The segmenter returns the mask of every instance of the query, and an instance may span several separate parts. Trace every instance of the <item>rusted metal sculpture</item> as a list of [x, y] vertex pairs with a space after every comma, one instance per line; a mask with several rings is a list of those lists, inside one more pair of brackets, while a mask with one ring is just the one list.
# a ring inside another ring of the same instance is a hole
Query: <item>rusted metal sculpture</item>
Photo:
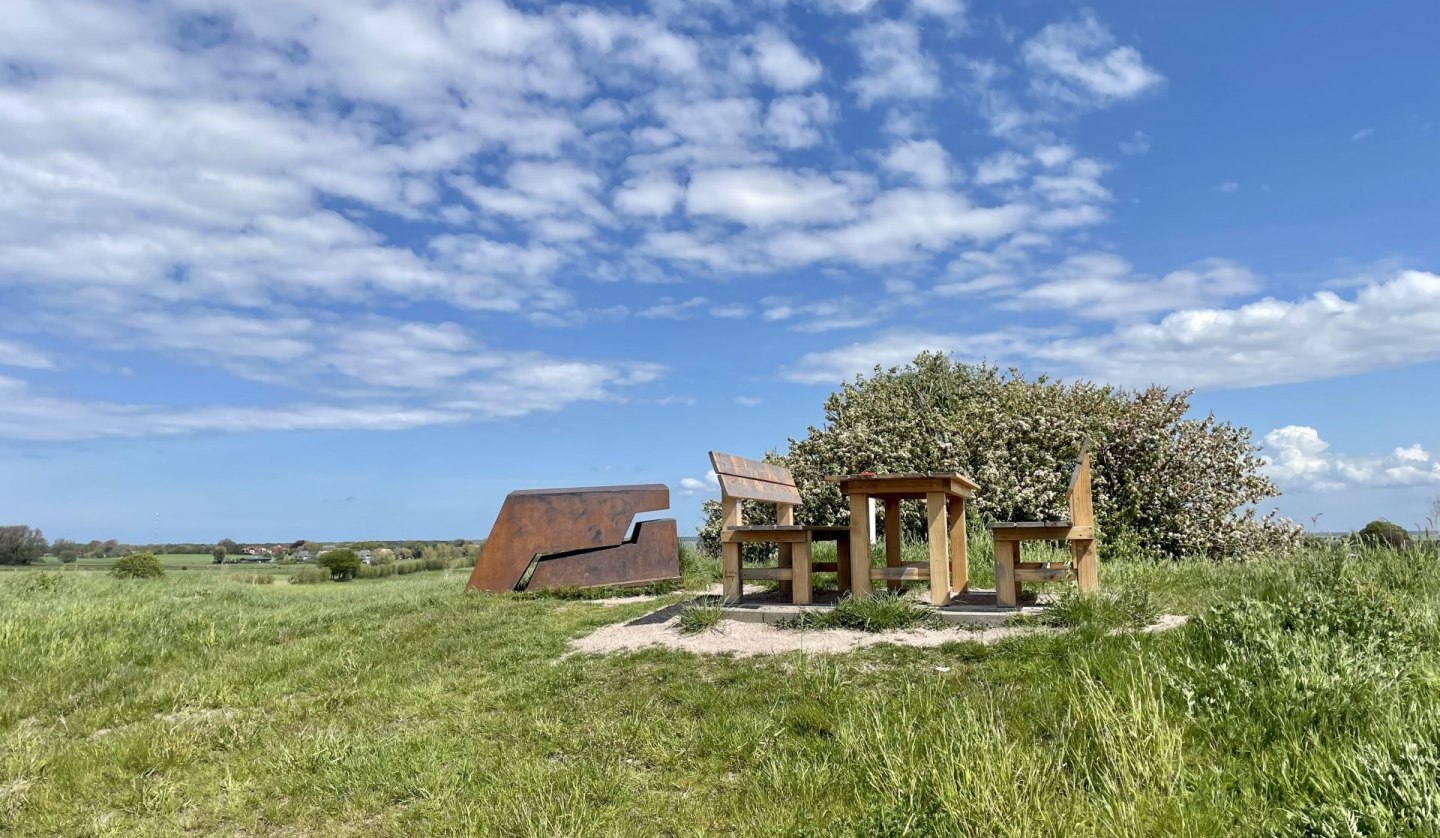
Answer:
[[635, 514], [669, 508], [669, 490], [664, 484], [648, 484], [514, 491], [507, 496], [468, 583], [468, 589], [495, 591], [540, 590], [547, 588], [640, 585], [679, 578], [677, 526], [674, 518], [637, 522], [633, 536], [625, 538]]

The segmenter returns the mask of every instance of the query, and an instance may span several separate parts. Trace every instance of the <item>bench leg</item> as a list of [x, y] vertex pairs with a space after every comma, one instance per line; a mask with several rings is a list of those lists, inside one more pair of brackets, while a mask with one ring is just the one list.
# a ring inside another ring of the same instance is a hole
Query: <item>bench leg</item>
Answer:
[[1096, 542], [1092, 540], [1072, 541], [1070, 544], [1079, 590], [1086, 592], [1098, 591], [1098, 560]]
[[811, 571], [812, 559], [810, 542], [800, 542], [793, 545], [792, 558], [793, 577], [792, 602], [798, 605], [806, 605], [812, 603], [813, 588]]
[[[903, 561], [900, 500], [887, 498], [884, 502], [884, 526], [886, 567], [891, 568], [900, 567]], [[887, 583], [887, 590], [893, 592], [900, 591], [902, 582], [890, 579]]]
[[726, 601], [739, 602], [742, 595], [742, 583], [740, 571], [741, 559], [741, 545], [737, 543], [722, 543], [722, 574], [723, 596]]
[[1002, 607], [1015, 607], [1017, 603], [1018, 585], [1014, 575], [1019, 557], [1019, 542], [998, 540], [994, 543], [997, 604]]
[[847, 592], [851, 586], [850, 541], [848, 535], [837, 538], [836, 545], [837, 585], [840, 593]]
[[[792, 568], [794, 552], [792, 543], [782, 543], [778, 545], [778, 568]], [[793, 582], [789, 580], [780, 580], [779, 585], [779, 590], [782, 595], [792, 595]]]

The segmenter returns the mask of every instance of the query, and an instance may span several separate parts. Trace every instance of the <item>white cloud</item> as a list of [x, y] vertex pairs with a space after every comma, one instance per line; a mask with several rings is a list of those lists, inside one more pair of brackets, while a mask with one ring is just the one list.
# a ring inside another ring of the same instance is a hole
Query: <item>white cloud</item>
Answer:
[[1281, 484], [1296, 484], [1307, 485], [1317, 488], [1340, 488], [1339, 483], [1326, 479], [1332, 467], [1325, 454], [1329, 447], [1314, 428], [1303, 426], [1287, 426], [1270, 431], [1264, 438], [1266, 471]]
[[1352, 142], [1366, 139], [1373, 136], [1374, 132], [1373, 128], [1366, 127], [1359, 130], [1354, 133], [1351, 138]]
[[1133, 156], [1138, 155], [1143, 155], [1149, 151], [1151, 146], [1150, 138], [1145, 132], [1137, 130], [1132, 135], [1130, 139], [1121, 141], [1118, 145], [1120, 151], [1124, 154]]
[[781, 32], [773, 27], [762, 27], [755, 35], [752, 44], [754, 65], [762, 78], [773, 87], [782, 91], [791, 91], [803, 89], [817, 82], [822, 75], [822, 67], [818, 61], [808, 56]]
[[1329, 491], [1352, 487], [1380, 488], [1440, 485], [1440, 464], [1418, 444], [1396, 449], [1389, 456], [1349, 456], [1328, 454], [1330, 446], [1313, 427], [1291, 425], [1270, 431], [1264, 438], [1264, 459], [1266, 472], [1284, 489], [1291, 491]]
[[736, 404], [745, 407], [753, 407], [761, 405], [764, 401], [760, 398], [747, 396], [738, 396], [734, 399]]
[[735, 303], [733, 304], [726, 304], [713, 307], [710, 311], [711, 316], [718, 319], [731, 319], [735, 320], [748, 318], [752, 314], [752, 310], [750, 306], [743, 304]]
[[879, 101], [894, 99], [925, 99], [937, 95], [940, 90], [939, 72], [936, 63], [922, 48], [919, 31], [914, 24], [898, 21], [888, 20], [867, 24], [857, 31], [854, 37], [864, 74], [853, 82], [861, 106], [868, 107]]
[[921, 15], [929, 15], [949, 19], [957, 23], [962, 22], [966, 11], [966, 0], [911, 0], [910, 4], [915, 13]]
[[1043, 92], [1083, 104], [1102, 105], [1114, 101], [1132, 98], [1159, 85], [1164, 80], [1161, 75], [1146, 65], [1138, 50], [1129, 46], [1116, 46], [1114, 36], [1091, 15], [1078, 21], [1048, 25], [1021, 47], [1025, 62], [1037, 73], [1037, 85]]
[[1214, 191], [1222, 193], [1234, 193], [1240, 190], [1240, 183], [1233, 181], [1224, 181], [1214, 187]]
[[999, 152], [981, 161], [978, 166], [974, 180], [978, 184], [988, 186], [1008, 183], [1021, 179], [1024, 175], [1029, 162], [1027, 156], [1008, 150]]
[[1295, 302], [1267, 299], [1230, 309], [1190, 309], [1169, 314], [1157, 323], [1126, 326], [1106, 335], [1057, 341], [1031, 355], [1052, 362], [1063, 362], [1089, 375], [1117, 383], [1142, 384], [1153, 381], [1179, 386], [1232, 388], [1328, 379], [1440, 359], [1440, 275], [1407, 270], [1387, 282], [1366, 285], [1350, 300], [1326, 290]]
[[922, 352], [935, 351], [957, 355], [973, 361], [1006, 356], [1016, 340], [1002, 335], [967, 336], [952, 333], [894, 330], [871, 339], [830, 350], [805, 354], [794, 363], [780, 370], [781, 377], [791, 381], [832, 386], [857, 374], [867, 373], [876, 367], [887, 368], [906, 364]]
[[983, 241], [1004, 236], [1021, 229], [1032, 210], [1023, 204], [1010, 204], [992, 207], [975, 207], [961, 194], [945, 191], [902, 188], [882, 193], [866, 207], [862, 217], [853, 223], [829, 230], [788, 232], [776, 236], [767, 245], [770, 256], [779, 263], [799, 264], [835, 260], [841, 260], [863, 264], [886, 264], [914, 258], [922, 252], [936, 252], [964, 240]]
[[719, 483], [717, 474], [713, 470], [709, 470], [703, 479], [690, 477], [682, 478], [679, 482], [682, 495], [691, 496], [706, 494], [713, 494], [719, 491]]
[[45, 370], [52, 369], [56, 366], [50, 357], [36, 349], [14, 341], [0, 340], [0, 366], [6, 366]]
[[838, 220], [854, 216], [849, 187], [824, 176], [769, 168], [702, 170], [694, 174], [688, 188], [686, 206], [690, 215], [710, 215], [753, 226], [803, 222], [807, 223]]
[[934, 140], [903, 140], [892, 146], [881, 161], [882, 167], [891, 172], [909, 177], [921, 186], [936, 188], [947, 186], [953, 180], [950, 158], [944, 147]]
[[1418, 444], [1414, 444], [1407, 447], [1398, 447], [1394, 450], [1393, 455], [1396, 460], [1403, 462], [1422, 463], [1429, 462], [1432, 455]]
[[1258, 291], [1261, 285], [1259, 277], [1242, 265], [1223, 259], [1208, 259], [1157, 278], [1134, 276], [1129, 262], [1115, 254], [1095, 252], [1073, 256], [1045, 273], [1046, 281], [1025, 290], [1013, 300], [1012, 307], [1063, 309], [1075, 316], [1093, 319], [1115, 319], [1202, 306]]
[[656, 174], [629, 181], [616, 192], [613, 200], [617, 210], [630, 215], [645, 215], [659, 217], [668, 215], [684, 195], [683, 188], [667, 174]]
[[[830, 382], [867, 370], [875, 364], [902, 364], [923, 349], [954, 352], [968, 359], [1033, 365], [1036, 370], [1130, 386], [1163, 385], [1209, 389], [1230, 389], [1319, 380], [1440, 360], [1440, 275], [1407, 270], [1388, 282], [1367, 285], [1348, 300], [1328, 290], [1295, 302], [1266, 299], [1230, 309], [1196, 308], [1174, 311], [1156, 322], [1125, 324], [1102, 334], [1070, 336], [1014, 328], [966, 335], [895, 329], [870, 341], [806, 355], [782, 371], [782, 377], [811, 383]], [[1232, 273], [1224, 282], [1249, 285], [1248, 273], [1229, 263], [1202, 263], [1201, 270], [1186, 269], [1196, 275], [1170, 279], [1177, 293], [1211, 293], [1202, 286], [1206, 267]]]
[[822, 130], [832, 121], [834, 115], [829, 99], [819, 93], [810, 95], [777, 97], [769, 105], [764, 124], [765, 132], [783, 148], [792, 149], [808, 148], [822, 142]]
[[695, 310], [708, 304], [709, 299], [697, 296], [683, 301], [665, 298], [655, 304], [637, 313], [637, 317], [647, 319], [661, 319], [684, 320], [692, 316]]

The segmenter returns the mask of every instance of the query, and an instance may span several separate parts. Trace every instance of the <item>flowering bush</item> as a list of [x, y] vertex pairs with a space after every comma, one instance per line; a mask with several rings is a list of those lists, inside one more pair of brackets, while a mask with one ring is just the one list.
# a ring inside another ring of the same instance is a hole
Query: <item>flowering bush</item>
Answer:
[[[1300, 531], [1292, 522], [1257, 512], [1256, 505], [1279, 492], [1262, 473], [1249, 430], [1213, 418], [1187, 419], [1189, 392], [1173, 394], [1158, 386], [1136, 392], [1084, 382], [1065, 383], [1042, 376], [1029, 381], [1016, 371], [952, 362], [941, 353], [924, 353], [903, 368], [880, 369], [845, 384], [825, 401], [825, 426], [810, 428], [805, 439], [790, 439], [788, 454], [766, 457], [791, 469], [805, 503], [796, 514], [800, 523], [845, 522], [849, 507], [826, 476], [861, 472], [958, 471], [972, 476], [982, 487], [971, 507], [979, 522], [1064, 519], [1069, 477], [1082, 446], [1088, 439], [1092, 458], [1094, 502], [1103, 550], [1131, 547], [1160, 556], [1222, 558], [1295, 543]], [[708, 521], [700, 532], [704, 546], [718, 550], [719, 503], [707, 504]], [[904, 534], [918, 540], [926, 529], [919, 504], [905, 508]], [[770, 507], [757, 504], [754, 514], [747, 508], [747, 523], [763, 523]]]

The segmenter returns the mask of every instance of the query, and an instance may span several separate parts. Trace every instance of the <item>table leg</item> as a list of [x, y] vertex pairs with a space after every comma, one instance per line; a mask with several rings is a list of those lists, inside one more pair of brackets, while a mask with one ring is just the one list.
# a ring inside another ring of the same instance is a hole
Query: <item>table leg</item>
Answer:
[[968, 545], [965, 510], [965, 499], [961, 497], [949, 497], [948, 508], [950, 535], [951, 586], [957, 591], [962, 593], [968, 590]]
[[947, 495], [942, 492], [931, 492], [926, 495], [926, 505], [928, 524], [931, 596], [933, 605], [945, 605], [950, 599], [949, 534], [946, 521], [947, 505]]
[[994, 542], [997, 603], [1000, 607], [1016, 607], [1018, 597], [1018, 586], [1015, 577], [1016, 564], [1019, 558], [1020, 543], [1016, 541], [998, 541]]
[[867, 497], [860, 494], [850, 495], [851, 586], [852, 596], [859, 598], [869, 596], [872, 591], [870, 571], [871, 565], [870, 552], [872, 523], [869, 519]]
[[[902, 565], [903, 557], [900, 499], [885, 499], [884, 505], [885, 551], [887, 567], [894, 568]], [[900, 590], [902, 584], [897, 580], [887, 581], [887, 590], [892, 592]]]

